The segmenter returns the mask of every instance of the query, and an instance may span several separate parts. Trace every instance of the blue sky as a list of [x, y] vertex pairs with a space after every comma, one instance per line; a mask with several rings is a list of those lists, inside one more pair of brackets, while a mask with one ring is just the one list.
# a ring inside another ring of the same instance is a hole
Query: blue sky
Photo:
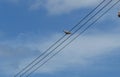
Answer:
[[[63, 35], [64, 35], [63, 30], [68, 30], [70, 29], [79, 21], [93, 9], [97, 4], [101, 2], [101, 0], [47, 0], [0, 0], [0, 77], [12, 77], [23, 68], [37, 56], [52, 44]], [[39, 76], [46, 77], [120, 77], [120, 72], [119, 74], [120, 68], [120, 51], [119, 53], [120, 45], [120, 40], [119, 42], [120, 36], [120, 19], [117, 15], [119, 10], [120, 10], [119, 4], [110, 11], [102, 18], [96, 23], [86, 32], [78, 38], [60, 53], [51, 60], [41, 68], [31, 75], [31, 77], [41, 77]], [[114, 0], [111, 4], [115, 2], [117, 0]], [[103, 12], [106, 10], [103, 10], [98, 16]], [[75, 34], [75, 35], [79, 34], [79, 32]]]

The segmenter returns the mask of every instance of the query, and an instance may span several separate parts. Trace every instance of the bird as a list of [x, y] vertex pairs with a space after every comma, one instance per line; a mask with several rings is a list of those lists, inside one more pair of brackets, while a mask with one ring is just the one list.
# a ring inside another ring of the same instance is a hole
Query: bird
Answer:
[[68, 35], [72, 33], [70, 31], [64, 30], [64, 32], [67, 36]]

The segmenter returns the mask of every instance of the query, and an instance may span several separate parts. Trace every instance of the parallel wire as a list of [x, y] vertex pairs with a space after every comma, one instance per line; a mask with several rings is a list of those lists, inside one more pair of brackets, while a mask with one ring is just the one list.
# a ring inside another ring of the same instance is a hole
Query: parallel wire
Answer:
[[27, 75], [26, 77], [28, 77], [37, 70], [45, 64], [55, 56], [61, 51], [65, 48], [77, 38], [87, 30], [96, 22], [102, 17], [110, 10], [117, 4], [120, 2], [120, 0], [119, 0], [114, 4], [106, 11], [100, 16], [98, 17], [100, 18], [98, 18], [91, 24], [86, 28], [78, 35], [68, 43], [62, 48], [52, 56], [48, 59], [46, 60], [48, 61], [46, 61], [39, 66]]
[[[19, 72], [13, 77], [16, 77], [21, 73], [28, 68], [30, 67], [28, 66], [30, 66], [35, 62], [42, 56], [45, 54], [54, 46], [66, 36], [67, 35], [64, 35], [52, 45], [44, 52], [36, 58], [29, 64]], [[69, 31], [71, 32], [73, 30], [83, 21], [89, 16], [102, 4], [107, 0], [104, 0], [96, 7], [88, 14], [80, 21], [70, 30]]]
[[89, 19], [87, 20], [89, 21], [87, 21], [81, 26], [72, 34], [70, 34], [72, 35], [67, 38], [56, 47], [51, 51], [47, 54], [41, 59], [27, 70], [19, 76], [21, 77], [25, 74], [35, 66], [38, 64], [48, 56], [56, 49], [60, 46], [67, 40], [72, 36], [78, 31], [85, 25], [93, 18], [106, 7], [113, 1], [111, 0], [107, 3], [107, 4], [102, 7], [98, 12]]

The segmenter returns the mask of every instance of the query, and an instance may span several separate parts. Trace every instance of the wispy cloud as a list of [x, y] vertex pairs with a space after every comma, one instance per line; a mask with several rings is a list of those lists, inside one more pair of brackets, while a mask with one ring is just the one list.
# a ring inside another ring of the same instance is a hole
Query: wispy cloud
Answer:
[[117, 48], [119, 48], [120, 47], [120, 43], [118, 38], [120, 38], [120, 36], [114, 35], [95, 35], [91, 36], [87, 35], [89, 36], [82, 37], [82, 39], [78, 39], [73, 43], [66, 48], [62, 53], [58, 55], [43, 67], [42, 66], [41, 70], [38, 71], [38, 73], [42, 72], [47, 73], [51, 73], [64, 70], [66, 68], [68, 68], [72, 66], [79, 66], [83, 67], [85, 66], [89, 66], [89, 64], [93, 64], [89, 61], [89, 58], [94, 58], [100, 55], [106, 54], [109, 53]]
[[[45, 65], [37, 72], [40, 73], [52, 73], [63, 70], [72, 66], [74, 67], [75, 66], [81, 65], [82, 67], [87, 66], [89, 65], [87, 64], [92, 64], [89, 60], [89, 58], [95, 58], [97, 56], [104, 54], [110, 53], [110, 51], [111, 51], [119, 47], [120, 47], [120, 43], [119, 40], [120, 36], [119, 35], [111, 34], [99, 34], [95, 35], [87, 35], [82, 37], [81, 39], [79, 38], [70, 45], [64, 50], [63, 50], [61, 54], [60, 54], [55, 57]], [[25, 66], [27, 64], [39, 54], [40, 54], [41, 48], [46, 49], [44, 48], [48, 47], [50, 43], [51, 45], [51, 41], [57, 40], [58, 36], [53, 38], [49, 39], [49, 41], [44, 40], [42, 43], [38, 41], [37, 45], [29, 42], [29, 44], [17, 45], [16, 43], [12, 44], [13, 43], [8, 43], [7, 45], [1, 44], [0, 47], [1, 60], [4, 60], [4, 62], [0, 64], [2, 66], [3, 66], [0, 70], [4, 72], [4, 73], [15, 74], [15, 72], [19, 70]], [[10, 69], [16, 71], [9, 71]]]
[[71, 12], [75, 10], [78, 10], [83, 7], [93, 6], [97, 4], [100, 0], [70, 0], [72, 1], [66, 0], [48, 0], [46, 4], [46, 6], [45, 6], [49, 13], [54, 14], [58, 14], [67, 13]]
[[[120, 29], [119, 24], [119, 20], [116, 21], [114, 17], [114, 15], [117, 15], [112, 13], [111, 17], [113, 17], [114, 18], [110, 19], [109, 16], [108, 14], [106, 18], [111, 20], [112, 21], [114, 20], [117, 26], [115, 28], [113, 24], [114, 23], [110, 24], [116, 29], [115, 30], [111, 30], [111, 28], [108, 29], [111, 31], [111, 33], [101, 33], [103, 34], [96, 33], [93, 35], [88, 35], [84, 36], [80, 39], [78, 39], [73, 43], [66, 48], [62, 53], [58, 55], [53, 59], [49, 62], [36, 73], [52, 73], [63, 70], [68, 67], [80, 65], [82, 66], [86, 66], [91, 63], [88, 59], [89, 58], [95, 58], [96, 56], [108, 53], [113, 50], [119, 47], [120, 47], [120, 43], [119, 38], [120, 40], [119, 29]], [[47, 40], [41, 40], [43, 41], [37, 40], [37, 44], [35, 41], [35, 43], [27, 40], [27, 42], [22, 42], [21, 44], [21, 39], [24, 34], [21, 34], [18, 38], [17, 36], [17, 41], [15, 40], [10, 40], [1, 42], [0, 47], [0, 60], [4, 61], [0, 64], [1, 67], [0, 70], [1, 71], [6, 74], [12, 74], [17, 72], [15, 71], [18, 71], [31, 61], [31, 59], [35, 58], [35, 57], [42, 52], [39, 52], [49, 46], [52, 42], [50, 41], [54, 41], [57, 40], [60, 36], [59, 34], [55, 35], [52, 36], [54, 37], [50, 39], [46, 41]], [[58, 0], [47, 0], [43, 1], [39, 0], [36, 0], [32, 2], [34, 3], [30, 3], [30, 9], [40, 9], [38, 8], [43, 7], [51, 14], [59, 14], [71, 12], [82, 7], [84, 7], [96, 5], [97, 2], [98, 4], [98, 0]], [[112, 31], [118, 31], [113, 33], [112, 33]], [[15, 70], [13, 71], [8, 71], [10, 70]], [[103, 25], [104, 27], [106, 26], [104, 25]], [[1, 33], [0, 36], [2, 35]], [[12, 0], [14, 1], [16, 0]], [[30, 37], [32, 37], [31, 35]], [[32, 41], [34, 41], [33, 39]], [[109, 26], [110, 28], [110, 25]]]
[[36, 0], [35, 3], [34, 2], [31, 6], [32, 9], [37, 9], [35, 8], [39, 9], [41, 5], [42, 6], [51, 14], [60, 14], [72, 12], [72, 11], [77, 10], [83, 7], [93, 6], [100, 2], [102, 0], [69, 0], [71, 1], [67, 0], [47, 0], [43, 1], [39, 0]]
[[41, 8], [47, 11], [49, 15], [50, 14], [54, 15], [58, 14], [61, 14], [70, 13], [76, 10], [80, 10], [82, 8], [87, 7], [91, 7], [96, 5], [102, 1], [100, 0], [25, 0], [27, 1], [21, 0], [0, 0], [3, 2], [11, 2], [24, 4], [25, 6], [30, 7], [27, 9], [32, 10], [40, 10]]
[[0, 0], [0, 1], [5, 2], [21, 3], [26, 4], [29, 8], [31, 10], [39, 10], [41, 7], [48, 11], [49, 14], [62, 14], [71, 12], [75, 10], [79, 10], [79, 9], [84, 7], [93, 6], [99, 3], [101, 0], [25, 0], [27, 1], [21, 0]]

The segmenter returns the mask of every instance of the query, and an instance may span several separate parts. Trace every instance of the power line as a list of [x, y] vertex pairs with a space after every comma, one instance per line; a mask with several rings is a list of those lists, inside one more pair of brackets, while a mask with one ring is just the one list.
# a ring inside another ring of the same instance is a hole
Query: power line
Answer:
[[106, 7], [113, 1], [111, 0], [107, 3], [107, 4], [102, 7], [98, 12], [89, 19], [87, 20], [89, 21], [87, 21], [80, 27], [72, 34], [71, 35], [71, 36], [70, 36], [62, 42], [60, 44], [47, 54], [41, 59], [27, 70], [22, 74], [19, 76], [21, 77], [31, 69], [43, 60], [48, 56], [56, 49], [60, 46], [67, 40], [72, 36], [84, 26], [85, 25], [93, 18]]
[[[52, 45], [44, 52], [36, 58], [29, 64], [19, 72], [13, 77], [16, 77], [30, 66], [42, 56], [46, 53], [54, 46], [66, 36], [65, 34], [64, 36], [63, 36]], [[74, 29], [84, 20], [89, 16], [102, 4], [107, 0], [104, 0], [96, 7], [87, 15], [80, 21], [70, 30], [70, 32]]]
[[46, 55], [36, 63], [27, 70], [22, 74], [21, 73], [20, 77], [22, 76], [26, 73], [36, 65], [39, 63], [48, 56], [56, 49], [60, 46], [62, 45], [60, 44], [62, 44], [68, 39], [72, 36], [78, 31], [87, 23], [93, 18], [101, 11], [106, 7], [108, 6], [106, 5], [108, 5], [113, 1], [111, 0], [104, 6], [93, 16], [86, 22], [79, 28], [70, 36], [62, 42], [56, 47]]
[[52, 56], [46, 61], [42, 64], [36, 68], [36, 69], [29, 73], [26, 77], [28, 77], [38, 69], [41, 67], [51, 59], [55, 56], [66, 47], [71, 43], [82, 34], [87, 30], [96, 22], [102, 17], [110, 10], [117, 4], [120, 2], [120, 0], [119, 0], [114, 4], [106, 11], [99, 17], [91, 24], [86, 28], [78, 35], [67, 44], [56, 53]]

